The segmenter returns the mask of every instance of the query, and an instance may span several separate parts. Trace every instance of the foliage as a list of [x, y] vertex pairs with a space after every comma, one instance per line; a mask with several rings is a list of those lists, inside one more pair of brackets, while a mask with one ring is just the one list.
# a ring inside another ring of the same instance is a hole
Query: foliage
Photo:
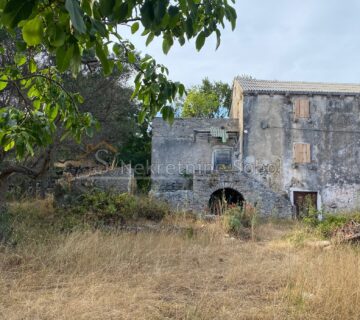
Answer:
[[[22, 39], [17, 42], [15, 58], [1, 66], [0, 83], [0, 91], [11, 85], [17, 85], [22, 93], [24, 109], [20, 110], [10, 102], [1, 109], [0, 131], [1, 135], [0, 146], [6, 151], [15, 149], [19, 158], [32, 151], [35, 146], [50, 145], [57, 120], [64, 123], [64, 127], [78, 139], [94, 123], [91, 117], [78, 112], [77, 105], [82, 102], [82, 97], [68, 94], [62, 85], [60, 74], [68, 70], [76, 77], [83, 63], [89, 64], [87, 57], [95, 53], [96, 61], [100, 61], [105, 75], [110, 75], [115, 66], [121, 71], [127, 64], [133, 64], [137, 71], [133, 96], [142, 102], [142, 109], [139, 115], [139, 121], [143, 122], [146, 116], [154, 116], [160, 111], [165, 119], [172, 121], [174, 115], [171, 104], [178, 93], [182, 95], [185, 90], [182, 84], [167, 79], [168, 71], [164, 66], [160, 65], [150, 56], [140, 57], [134, 45], [122, 37], [120, 27], [130, 25], [132, 33], [141, 32], [148, 44], [156, 37], [163, 37], [163, 52], [168, 53], [175, 40], [184, 46], [186, 39], [196, 39], [196, 48], [200, 50], [209, 36], [215, 33], [219, 47], [221, 33], [219, 28], [228, 20], [234, 30], [236, 19], [236, 12], [227, 0], [181, 0], [173, 2], [166, 0], [142, 0], [130, 1], [108, 0], [67, 0], [63, 1], [51, 0], [1, 0], [0, 5], [0, 30], [6, 30], [14, 35], [18, 29], [22, 33]], [[55, 57], [56, 67], [40, 66], [42, 50]], [[4, 52], [3, 46], [0, 53]]]
[[209, 79], [205, 78], [200, 86], [193, 87], [189, 92], [185, 99], [182, 111], [182, 117], [197, 117], [206, 118], [225, 117], [228, 115], [231, 105], [231, 89], [229, 85], [220, 81], [214, 82], [210, 82]]
[[106, 228], [114, 228], [119, 227], [126, 223], [134, 222], [145, 219], [153, 221], [159, 221], [169, 214], [169, 207], [164, 203], [156, 199], [145, 197], [139, 197], [127, 194], [115, 194], [107, 192], [102, 192], [94, 191], [85, 195], [77, 204], [65, 209], [54, 209], [52, 203], [52, 199], [23, 201], [11, 204], [9, 209], [0, 213], [0, 243], [5, 242], [15, 245], [20, 242], [36, 241], [40, 242], [54, 238], [57, 234], [68, 233], [78, 230], [92, 230]]
[[160, 220], [169, 212], [169, 208], [163, 203], [147, 197], [139, 197], [127, 194], [117, 194], [109, 192], [95, 190], [85, 194], [79, 204], [70, 209], [74, 215], [81, 215], [86, 223], [94, 226], [111, 225], [115, 226], [123, 224], [128, 220], [141, 219]]
[[225, 83], [221, 81], [216, 81], [212, 82], [207, 78], [206, 78], [202, 80], [202, 85], [201, 83], [200, 89], [202, 92], [206, 92], [208, 93], [213, 92], [217, 95], [219, 103], [219, 106], [226, 109], [230, 112], [231, 104], [231, 99], [232, 91], [228, 83]]
[[307, 226], [313, 229], [320, 234], [321, 237], [330, 238], [333, 234], [335, 230], [343, 226], [352, 220], [356, 222], [360, 222], [360, 214], [356, 213], [341, 214], [323, 213], [317, 210], [311, 204], [311, 197], [305, 198], [304, 209], [302, 213], [302, 222]]
[[195, 90], [197, 89], [193, 89], [189, 91], [189, 92], [185, 100], [184, 105], [182, 111], [182, 117], [197, 117], [201, 118], [206, 117], [212, 117], [216, 112], [218, 108], [218, 99], [215, 93], [205, 93]]
[[129, 164], [134, 168], [134, 173], [136, 181], [137, 187], [137, 192], [146, 194], [150, 191], [151, 187], [151, 177], [150, 179], [151, 171], [151, 136], [148, 127], [142, 124], [138, 133], [131, 136], [126, 143], [123, 144], [120, 148], [118, 156], [118, 164], [122, 163]]
[[325, 216], [323, 220], [318, 222], [316, 226], [317, 229], [323, 237], [327, 238], [331, 237], [333, 233], [337, 228], [341, 227], [351, 220], [351, 218], [347, 216], [343, 215], [339, 215], [329, 214]]
[[[25, 53], [15, 53], [11, 47], [4, 46], [0, 48], [1, 59], [0, 63], [1, 77], [1, 90], [9, 90], [8, 98], [0, 106], [0, 145], [6, 153], [14, 148], [18, 159], [22, 159], [26, 155], [34, 156], [34, 147], [45, 147], [51, 144], [59, 121], [63, 126], [65, 135], [72, 135], [78, 142], [85, 131], [89, 132], [96, 123], [90, 113], [79, 113], [77, 104], [82, 102], [82, 97], [76, 94], [71, 94], [64, 89], [63, 82], [61, 75], [53, 66], [45, 66], [39, 67], [36, 61], [36, 55], [40, 53], [40, 49]], [[6, 41], [8, 36], [1, 31], [1, 38]], [[9, 62], [9, 56], [14, 57], [14, 63]], [[8, 44], [9, 40], [3, 43]]]
[[[133, 69], [125, 69], [120, 72], [116, 69], [110, 76], [104, 77], [101, 73], [103, 68], [97, 68], [90, 73], [82, 70], [75, 81], [71, 76], [66, 76], [66, 87], [73, 91], [78, 91], [84, 98], [84, 102], [79, 109], [83, 112], [90, 112], [96, 118], [100, 125], [100, 128], [93, 137], [84, 137], [82, 140], [82, 147], [80, 150], [78, 144], [73, 143], [69, 140], [61, 143], [61, 150], [65, 158], [70, 157], [73, 159], [80, 155], [84, 156], [84, 150], [88, 150], [104, 142], [108, 143], [117, 150], [117, 154], [108, 154], [109, 165], [115, 160], [118, 165], [129, 164], [133, 165], [140, 164], [144, 166], [150, 161], [151, 143], [148, 120], [139, 125], [137, 118], [141, 110], [141, 106], [131, 99], [132, 90], [127, 86], [127, 81], [133, 74]], [[101, 154], [101, 159], [105, 158], [106, 154]]]
[[249, 236], [249, 230], [251, 230], [251, 236], [253, 236], [253, 230], [255, 226], [257, 218], [256, 211], [250, 204], [245, 204], [242, 206], [232, 206], [225, 210], [223, 217], [223, 223], [226, 231], [231, 233], [237, 236]]

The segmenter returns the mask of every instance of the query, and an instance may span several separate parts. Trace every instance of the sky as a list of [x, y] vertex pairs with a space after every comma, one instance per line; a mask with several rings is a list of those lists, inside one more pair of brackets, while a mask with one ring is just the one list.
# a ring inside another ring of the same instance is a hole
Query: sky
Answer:
[[360, 0], [237, 0], [235, 6], [238, 16], [236, 29], [232, 32], [229, 24], [222, 32], [221, 46], [215, 51], [215, 34], [209, 38], [200, 52], [196, 51], [194, 41], [187, 42], [183, 47], [174, 45], [168, 54], [164, 55], [161, 48], [161, 39], [154, 41], [146, 48], [145, 43], [146, 38], [139, 35], [131, 35], [129, 38], [142, 53], [147, 53], [153, 56], [158, 62], [168, 66], [170, 73], [170, 78], [175, 81], [180, 81], [188, 87], [193, 85], [200, 84], [202, 79], [207, 77], [211, 80], [219, 80], [230, 83], [236, 76], [245, 74], [250, 75], [258, 79], [350, 83], [360, 83]]

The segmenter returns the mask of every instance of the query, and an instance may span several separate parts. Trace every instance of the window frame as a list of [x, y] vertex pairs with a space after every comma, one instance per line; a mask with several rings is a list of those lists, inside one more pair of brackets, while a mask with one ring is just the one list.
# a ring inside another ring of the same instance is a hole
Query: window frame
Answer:
[[[215, 171], [232, 170], [233, 168], [233, 162], [234, 148], [232, 147], [216, 147], [218, 148], [214, 148], [212, 154], [212, 170]], [[229, 151], [230, 153], [230, 164], [229, 168], [224, 169], [218, 168], [216, 166], [216, 154], [219, 152], [223, 152], [225, 151]]]

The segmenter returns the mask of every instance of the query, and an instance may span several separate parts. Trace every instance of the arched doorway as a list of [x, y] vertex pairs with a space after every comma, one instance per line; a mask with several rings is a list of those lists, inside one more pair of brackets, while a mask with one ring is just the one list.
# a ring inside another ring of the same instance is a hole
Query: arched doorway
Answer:
[[217, 190], [211, 194], [209, 201], [209, 207], [211, 214], [217, 215], [221, 215], [225, 211], [228, 206], [233, 205], [242, 206], [245, 199], [244, 198], [239, 192], [231, 188], [223, 188]]

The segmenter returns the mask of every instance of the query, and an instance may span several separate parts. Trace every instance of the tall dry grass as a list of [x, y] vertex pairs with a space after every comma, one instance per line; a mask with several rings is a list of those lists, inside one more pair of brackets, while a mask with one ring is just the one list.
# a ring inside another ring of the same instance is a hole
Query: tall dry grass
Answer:
[[45, 241], [33, 241], [35, 232], [30, 232], [31, 240], [19, 242], [16, 246], [0, 246], [0, 319], [224, 319], [358, 319], [360, 312], [359, 290], [360, 284], [359, 250], [354, 247], [337, 246], [327, 250], [294, 243], [294, 237], [284, 236], [289, 233], [301, 233], [301, 228], [295, 228], [288, 223], [269, 223], [257, 225], [255, 229], [257, 241], [243, 241], [224, 234], [221, 224], [200, 222], [184, 216], [165, 219], [156, 232], [141, 232], [135, 233], [94, 231], [78, 231], [65, 235], [60, 233], [47, 236]]
[[358, 248], [351, 246], [338, 246], [327, 250], [308, 249], [300, 251], [297, 256], [297, 260], [292, 269], [291, 274], [286, 289], [283, 293], [284, 304], [286, 305], [291, 318], [304, 319], [360, 319], [360, 256]]
[[[202, 227], [193, 235], [186, 234], [142, 233], [137, 234], [93, 232], [75, 232], [66, 236], [60, 236], [51, 242], [23, 245], [15, 249], [3, 247], [0, 254], [0, 318], [8, 319], [197, 319], [272, 318], [276, 313], [273, 294], [286, 284], [286, 275], [289, 271], [286, 252], [271, 249], [256, 243], [245, 243], [218, 235], [219, 231], [213, 224], [210, 228]], [[279, 273], [279, 266], [283, 266], [283, 272]], [[267, 258], [270, 252], [271, 258]]]

